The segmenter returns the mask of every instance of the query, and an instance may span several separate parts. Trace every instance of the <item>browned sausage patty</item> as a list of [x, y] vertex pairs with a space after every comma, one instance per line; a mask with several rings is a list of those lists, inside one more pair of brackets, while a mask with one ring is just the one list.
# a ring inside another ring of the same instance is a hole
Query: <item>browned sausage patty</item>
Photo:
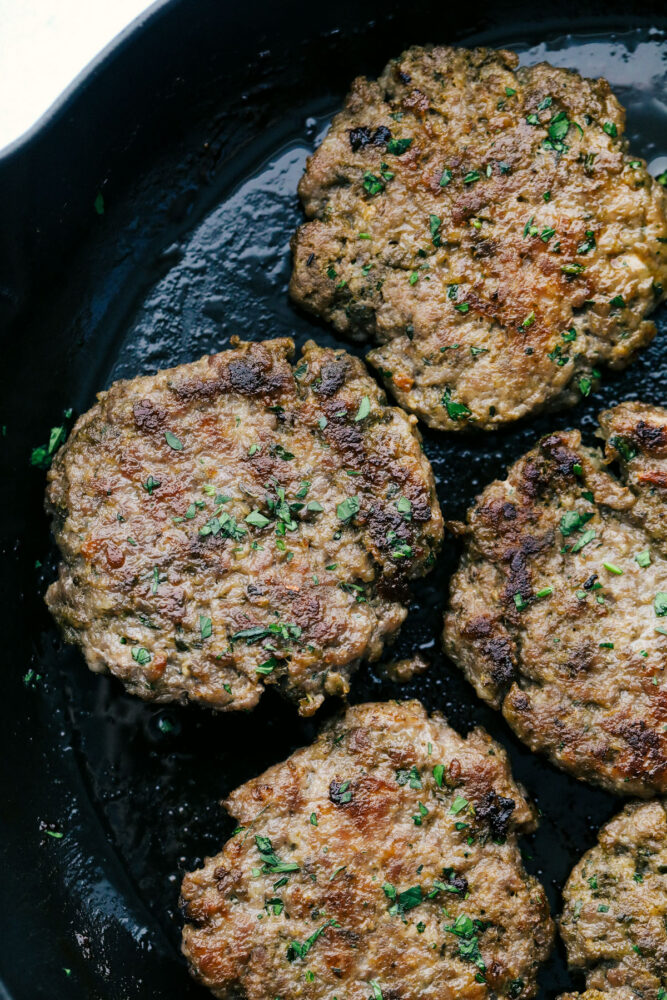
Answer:
[[182, 947], [195, 977], [221, 998], [308, 1000], [413, 1000], [427, 996], [447, 1000], [490, 1000], [494, 998], [527, 998], [535, 995], [537, 969], [550, 950], [554, 931], [542, 885], [524, 870], [516, 834], [533, 829], [536, 821], [520, 787], [513, 781], [505, 751], [480, 729], [461, 739], [439, 715], [429, 718], [419, 702], [356, 705], [327, 727], [315, 742], [233, 792], [225, 804], [240, 826], [219, 854], [185, 877], [181, 894], [186, 918]]
[[573, 871], [564, 889], [565, 904], [560, 926], [571, 966], [585, 973], [587, 990], [580, 1000], [663, 1000], [667, 995], [667, 819], [664, 799], [647, 803], [637, 802], [630, 804], [600, 831], [597, 846], [587, 852]]
[[[501, 710], [514, 731], [534, 750], [546, 753], [554, 763], [577, 776], [621, 794], [650, 795], [667, 789], [667, 411], [638, 403], [624, 403], [600, 416], [605, 453], [582, 446], [579, 431], [552, 433], [510, 469], [506, 480], [490, 483], [468, 515], [467, 525], [452, 526], [465, 536], [464, 557], [451, 585], [451, 604], [445, 620], [445, 649], [486, 701]], [[611, 460], [619, 463], [619, 479], [606, 466]]]
[[550, 405], [570, 405], [589, 393], [601, 363], [622, 369], [654, 335], [654, 324], [645, 320], [667, 290], [667, 197], [647, 172], [645, 162], [627, 152], [623, 110], [604, 79], [584, 79], [575, 72], [545, 64], [517, 69], [517, 55], [507, 51], [415, 46], [388, 64], [378, 81], [358, 77], [323, 143], [310, 159], [299, 189], [309, 222], [294, 236], [291, 293], [296, 301], [343, 332], [380, 343], [369, 355], [396, 399], [435, 428], [452, 429], [501, 425]]
[[47, 502], [63, 561], [45, 599], [69, 641], [80, 644], [91, 670], [111, 670], [134, 694], [159, 701], [191, 699], [221, 710], [255, 706], [266, 684], [273, 684], [298, 701], [301, 714], [312, 714], [327, 694], [346, 694], [350, 676], [362, 658], [376, 659], [404, 618], [408, 581], [427, 572], [442, 538], [442, 522], [430, 466], [422, 451], [415, 419], [390, 406], [360, 361], [345, 353], [307, 344], [297, 364], [290, 363], [294, 345], [289, 339], [242, 345], [194, 363], [113, 385], [78, 422], [50, 470]]

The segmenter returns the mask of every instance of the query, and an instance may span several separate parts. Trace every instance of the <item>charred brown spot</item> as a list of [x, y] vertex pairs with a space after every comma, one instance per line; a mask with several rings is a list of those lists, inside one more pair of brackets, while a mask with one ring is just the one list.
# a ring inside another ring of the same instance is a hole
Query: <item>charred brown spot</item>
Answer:
[[551, 459], [557, 468], [554, 470], [562, 476], [569, 477], [574, 477], [573, 469], [575, 464], [579, 464], [581, 460], [579, 455], [567, 446], [559, 435], [555, 434], [544, 438], [540, 444], [540, 448], [544, 455]]
[[667, 771], [667, 758], [663, 750], [663, 742], [661, 736], [647, 725], [644, 720], [623, 722], [613, 730], [624, 739], [630, 748], [630, 759], [628, 763], [627, 770], [630, 775], [640, 777], [648, 773], [654, 776]]
[[483, 801], [474, 808], [478, 818], [487, 823], [494, 839], [499, 840], [504, 839], [507, 835], [510, 819], [515, 807], [514, 800], [498, 795], [494, 790], [490, 790], [486, 795]]
[[238, 360], [230, 362], [228, 369], [230, 383], [233, 389], [245, 395], [256, 395], [270, 387], [264, 371], [258, 364]]
[[420, 89], [414, 89], [402, 102], [404, 108], [414, 111], [416, 113], [424, 113], [428, 111], [430, 105], [428, 97]]
[[166, 414], [164, 410], [154, 404], [152, 400], [148, 398], [144, 398], [133, 405], [133, 412], [135, 423], [138, 429], [147, 433], [152, 433], [160, 429], [164, 422]]
[[392, 134], [389, 128], [385, 126], [379, 126], [374, 132], [369, 126], [360, 126], [355, 128], [348, 130], [350, 144], [353, 151], [357, 151], [369, 145], [380, 146], [384, 145], [391, 140]]
[[366, 452], [362, 432], [356, 427], [335, 417], [330, 419], [325, 430], [325, 436], [330, 445], [334, 446], [342, 455], [344, 462], [351, 467], [359, 468], [363, 466]]
[[321, 380], [319, 385], [313, 386], [318, 394], [325, 397], [330, 397], [339, 391], [344, 384], [347, 370], [347, 364], [343, 359], [324, 363], [321, 369]]
[[482, 652], [491, 662], [491, 674], [496, 684], [501, 688], [508, 687], [516, 677], [516, 665], [511, 644], [506, 638], [496, 637], [482, 645]]
[[643, 420], [639, 420], [632, 435], [643, 450], [646, 451], [661, 450], [667, 443], [667, 432], [664, 426], [658, 426], [647, 423]]

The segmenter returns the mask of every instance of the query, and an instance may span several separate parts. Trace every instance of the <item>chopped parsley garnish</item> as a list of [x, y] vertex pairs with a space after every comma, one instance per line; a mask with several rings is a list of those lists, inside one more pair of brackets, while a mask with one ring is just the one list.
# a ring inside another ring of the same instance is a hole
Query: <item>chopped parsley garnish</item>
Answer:
[[586, 230], [586, 239], [577, 246], [577, 254], [587, 254], [591, 250], [596, 248], [596, 241], [592, 230]]
[[461, 914], [452, 925], [445, 925], [444, 930], [455, 935], [459, 938], [459, 956], [466, 961], [475, 964], [483, 973], [487, 970], [480, 952], [478, 934], [484, 931], [487, 925], [478, 920], [473, 920], [465, 914]]
[[354, 419], [356, 423], [364, 419], [369, 415], [371, 407], [370, 400], [368, 396], [364, 396], [361, 401], [357, 412]]
[[332, 918], [327, 921], [310, 936], [302, 944], [293, 940], [287, 948], [287, 957], [290, 962], [299, 958], [303, 960], [318, 939], [328, 927], [340, 925]]
[[343, 521], [346, 522], [350, 521], [360, 510], [360, 503], [357, 496], [351, 496], [337, 504], [336, 511], [338, 518]]
[[662, 617], [667, 615], [667, 592], [661, 591], [656, 594], [654, 601], [654, 608], [656, 616]]
[[441, 238], [439, 231], [441, 224], [441, 220], [437, 215], [431, 214], [429, 216], [429, 228], [432, 242], [435, 247], [439, 247], [441, 244]]
[[329, 786], [329, 797], [332, 802], [337, 805], [345, 805], [352, 801], [352, 792], [350, 788], [351, 781], [348, 779], [341, 782], [332, 779]]
[[423, 788], [420, 773], [414, 764], [410, 770], [400, 769], [396, 771], [395, 779], [399, 786], [403, 786], [409, 783], [409, 788], [421, 790]]
[[143, 489], [151, 496], [153, 491], [161, 486], [161, 481], [157, 480], [151, 475], [149, 475], [145, 483], [142, 484]]
[[262, 528], [266, 526], [270, 523], [270, 519], [265, 516], [258, 510], [254, 510], [245, 517], [245, 522], [255, 527]]
[[628, 462], [635, 458], [638, 452], [630, 440], [621, 436], [615, 436], [609, 439], [609, 444], [616, 449], [623, 459]]
[[367, 193], [373, 196], [383, 191], [385, 187], [384, 181], [372, 173], [367, 171], [364, 175], [363, 186]]
[[444, 765], [440, 764], [436, 764], [433, 769], [433, 776], [436, 784], [438, 788], [442, 788], [445, 770]]
[[617, 128], [616, 124], [608, 121], [603, 124], [603, 131], [608, 135], [613, 138], [617, 138]]
[[254, 643], [270, 636], [279, 637], [286, 641], [291, 640], [296, 641], [301, 637], [302, 631], [301, 627], [291, 623], [284, 623], [273, 623], [267, 626], [256, 626], [241, 630], [233, 634], [230, 638], [231, 643], [245, 638], [246, 645], [250, 645]]
[[56, 451], [64, 442], [66, 438], [66, 433], [64, 425], [51, 428], [48, 444], [39, 446], [32, 449], [30, 460], [31, 465], [44, 469], [48, 469]]
[[255, 672], [262, 675], [270, 675], [275, 669], [279, 665], [279, 661], [275, 657], [271, 656], [269, 659], [260, 664], [255, 668]]
[[572, 510], [567, 512], [561, 517], [560, 526], [560, 531], [563, 536], [567, 537], [575, 531], [580, 530], [593, 516], [593, 512], [580, 512]]
[[151, 661], [152, 657], [149, 651], [144, 647], [133, 647], [131, 651], [132, 658], [141, 666], [147, 665]]
[[578, 382], [578, 386], [582, 396], [586, 397], [590, 394], [592, 386], [592, 382], [589, 378], [585, 377], [581, 377]]
[[247, 533], [246, 529], [236, 523], [236, 519], [227, 513], [223, 513], [218, 517], [214, 516], [203, 526], [199, 530], [199, 535], [204, 536], [211, 535], [216, 536], [220, 534], [225, 537], [235, 540], [241, 540]]
[[481, 175], [477, 170], [471, 171], [466, 174], [463, 179], [464, 184], [469, 184], [474, 183], [479, 180]]
[[551, 120], [548, 130], [549, 137], [553, 146], [556, 151], [561, 152], [565, 149], [563, 142], [569, 130], [571, 124], [565, 112], [559, 111]]
[[451, 399], [451, 392], [448, 387], [444, 393], [442, 399], [442, 403], [446, 408], [447, 413], [450, 418], [455, 421], [467, 418], [471, 413], [470, 409], [463, 403], [456, 402]]
[[616, 308], [625, 308], [626, 304], [623, 296], [619, 294], [612, 298], [609, 303], [611, 307]]
[[450, 813], [456, 815], [463, 811], [469, 804], [467, 799], [462, 796], [458, 795], [454, 799], [450, 808]]
[[596, 537], [596, 533], [594, 529], [588, 529], [576, 542], [571, 549], [572, 553], [575, 553], [579, 551], [588, 544]]
[[173, 450], [179, 451], [183, 450], [183, 445], [181, 442], [171, 431], [167, 430], [164, 435], [167, 443]]
[[642, 551], [635, 554], [634, 559], [640, 567], [644, 568], [648, 567], [651, 563], [650, 551], [647, 549]]
[[439, 183], [440, 186], [444, 188], [449, 184], [452, 179], [453, 175], [451, 169], [445, 168], [442, 173]]
[[565, 265], [561, 265], [561, 271], [567, 275], [573, 276], [582, 273], [584, 269], [584, 265], [577, 263], [570, 263]]
[[291, 862], [283, 862], [277, 855], [274, 850], [270, 839], [264, 836], [256, 835], [255, 842], [260, 858], [263, 863], [262, 873], [283, 873], [297, 871], [299, 870], [299, 865]]
[[386, 146], [387, 152], [393, 155], [402, 156], [409, 148], [413, 142], [413, 138], [402, 138], [400, 139], [390, 139]]
[[202, 640], [206, 639], [210, 637], [212, 633], [212, 621], [210, 617], [204, 616], [200, 616], [199, 620], [200, 628], [200, 632]]
[[404, 496], [400, 496], [395, 505], [397, 510], [407, 522], [411, 520], [412, 512], [412, 505], [410, 500]]

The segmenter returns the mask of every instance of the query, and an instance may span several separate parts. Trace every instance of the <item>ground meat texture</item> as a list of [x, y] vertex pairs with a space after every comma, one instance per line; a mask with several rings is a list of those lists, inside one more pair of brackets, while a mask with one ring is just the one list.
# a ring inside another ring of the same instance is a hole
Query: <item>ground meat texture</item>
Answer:
[[595, 384], [600, 363], [620, 370], [655, 336], [654, 324], [644, 319], [663, 298], [667, 287], [667, 197], [640, 159], [628, 153], [624, 136], [624, 112], [604, 79], [583, 79], [575, 72], [545, 64], [517, 69], [517, 55], [507, 51], [416, 46], [390, 62], [377, 82], [358, 77], [323, 143], [309, 160], [299, 191], [309, 220], [293, 238], [292, 298], [342, 332], [379, 343], [369, 356], [395, 397], [433, 427], [451, 430], [501, 425], [548, 406], [573, 404]]
[[46, 501], [62, 556], [58, 580], [49, 587], [46, 601], [69, 641], [79, 643], [91, 670], [111, 670], [135, 695], [163, 702], [190, 699], [224, 711], [254, 707], [266, 684], [275, 684], [298, 703], [301, 714], [312, 714], [327, 694], [346, 694], [350, 675], [363, 658], [376, 659], [403, 621], [409, 580], [424, 574], [433, 563], [443, 532], [431, 468], [421, 448], [415, 418], [387, 405], [385, 397], [357, 358], [308, 343], [293, 367], [291, 340], [246, 344], [187, 365], [113, 385], [79, 421], [51, 467]]
[[[553, 928], [543, 887], [523, 869], [516, 834], [533, 829], [536, 820], [521, 788], [513, 781], [505, 751], [480, 729], [461, 739], [440, 716], [429, 717], [418, 701], [358, 705], [326, 727], [316, 742], [234, 791], [225, 804], [240, 826], [219, 854], [185, 877], [181, 893], [186, 921], [182, 946], [194, 976], [219, 998], [332, 1000], [333, 995], [346, 1000], [415, 1000], [426, 995], [451, 1000], [531, 997], [535, 994], [537, 969], [551, 948]], [[491, 797], [513, 802], [503, 837], [497, 837], [477, 810]]]
[[[639, 403], [625, 403], [600, 415], [600, 434], [605, 440], [605, 452], [583, 446], [578, 431], [552, 433], [510, 469], [506, 480], [490, 483], [468, 515], [467, 524], [451, 525], [466, 541], [461, 563], [453, 578], [444, 634], [445, 649], [484, 700], [500, 710], [516, 733], [532, 750], [546, 753], [557, 766], [619, 794], [647, 796], [667, 792], [667, 436], [667, 411]], [[607, 466], [611, 461], [620, 472], [617, 478]]]
[[664, 799], [647, 803], [634, 801], [601, 830], [596, 847], [586, 853], [570, 876], [564, 890], [564, 906], [560, 928], [571, 966], [585, 973], [587, 990], [580, 1000], [662, 1000], [667, 994], [667, 822]]

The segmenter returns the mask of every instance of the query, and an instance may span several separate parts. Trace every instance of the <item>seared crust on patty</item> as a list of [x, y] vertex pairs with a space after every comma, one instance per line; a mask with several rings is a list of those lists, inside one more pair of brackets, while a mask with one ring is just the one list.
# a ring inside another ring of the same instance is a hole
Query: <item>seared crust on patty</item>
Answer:
[[380, 342], [369, 356], [395, 397], [433, 428], [492, 428], [548, 406], [572, 404], [589, 392], [600, 363], [621, 369], [654, 337], [655, 326], [645, 318], [662, 299], [667, 288], [667, 197], [648, 173], [644, 161], [627, 153], [623, 110], [604, 79], [583, 79], [575, 72], [545, 64], [520, 68], [514, 52], [415, 46], [390, 62], [377, 82], [358, 77], [323, 143], [309, 160], [299, 191], [309, 220], [293, 238], [294, 269], [290, 294], [306, 309], [331, 322], [338, 331]]
[[585, 972], [587, 989], [582, 1000], [662, 1000], [667, 991], [667, 819], [664, 800], [633, 802], [600, 831], [597, 846], [587, 852], [571, 874], [564, 889], [564, 906], [560, 927], [571, 967]]
[[[453, 525], [466, 539], [460, 567], [452, 579], [450, 607], [446, 615], [444, 641], [447, 653], [462, 669], [480, 697], [501, 710], [514, 731], [533, 750], [546, 753], [554, 763], [577, 776], [620, 794], [648, 796], [667, 789], [667, 411], [638, 403], [625, 403], [600, 415], [601, 434], [605, 439], [605, 454], [583, 446], [578, 430], [550, 434], [510, 469], [506, 480], [490, 483], [468, 515], [467, 525]], [[620, 478], [613, 477], [605, 464], [619, 462]]]
[[110, 670], [134, 694], [159, 701], [198, 701], [220, 710], [248, 709], [256, 704], [266, 684], [274, 684], [298, 702], [301, 714], [312, 714], [327, 694], [346, 694], [350, 676], [362, 658], [376, 659], [404, 618], [408, 581], [427, 572], [442, 539], [442, 522], [430, 466], [421, 448], [416, 419], [391, 406], [359, 360], [342, 351], [322, 349], [309, 341], [297, 366], [289, 364], [295, 346], [289, 339], [236, 345], [234, 349], [146, 377], [115, 383], [79, 421], [51, 467], [46, 501], [63, 560], [45, 599], [69, 641], [79, 643], [91, 670]]
[[513, 781], [505, 751], [480, 729], [461, 739], [438, 714], [429, 718], [419, 701], [357, 705], [326, 727], [315, 742], [231, 793], [225, 804], [241, 827], [219, 854], [185, 877], [181, 894], [186, 918], [182, 947], [195, 977], [224, 1000], [242, 996], [247, 1000], [310, 998], [413, 1000], [427, 995], [449, 1000], [532, 997], [536, 991], [536, 972], [552, 946], [553, 928], [543, 887], [524, 871], [516, 834], [534, 829], [535, 817], [520, 787]]

